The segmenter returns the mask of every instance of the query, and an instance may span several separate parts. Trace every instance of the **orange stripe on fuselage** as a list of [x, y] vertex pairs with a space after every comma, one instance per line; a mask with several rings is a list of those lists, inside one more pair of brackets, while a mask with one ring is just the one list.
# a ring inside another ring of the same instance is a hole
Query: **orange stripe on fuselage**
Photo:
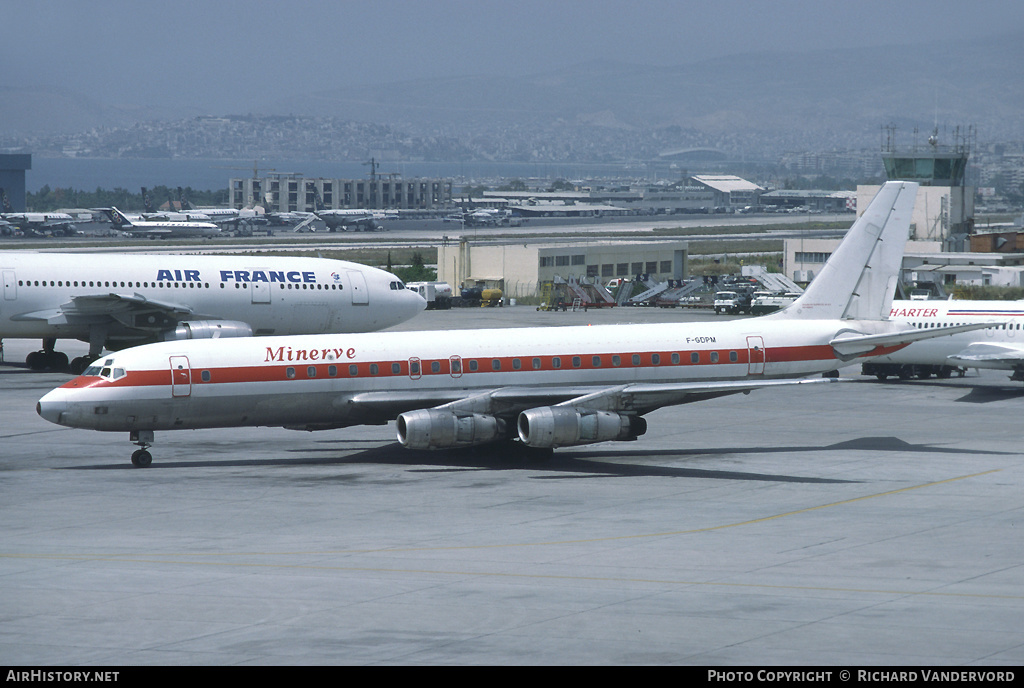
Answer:
[[[682, 367], [730, 365], [749, 365], [749, 349], [710, 349], [695, 351], [669, 351], [590, 354], [454, 357], [461, 361], [461, 372], [452, 374], [452, 358], [437, 358], [420, 359], [416, 378], [442, 376], [454, 379], [489, 373], [534, 373], [576, 371], [657, 369]], [[354, 362], [349, 361], [218, 367], [191, 367], [191, 386], [296, 380], [411, 378], [409, 359]], [[98, 377], [77, 377], [61, 387], [78, 389], [96, 387], [102, 388], [171, 386], [170, 369], [127, 371], [126, 376], [112, 382]], [[831, 346], [827, 345], [765, 348], [764, 364], [837, 360]], [[211, 373], [208, 381], [202, 380], [202, 371]], [[695, 364], [691, 359], [693, 352], [700, 356]], [[613, 365], [613, 356], [618, 356], [621, 364]], [[638, 365], [633, 362], [633, 355], [641, 357]], [[308, 368], [315, 369], [315, 376], [308, 376]], [[438, 363], [438, 371], [431, 370], [432, 363]], [[678, 354], [678, 362], [672, 362], [672, 354]], [[718, 354], [718, 361], [712, 362], [711, 355]], [[736, 360], [729, 360], [730, 353], [736, 353]], [[336, 368], [335, 375], [329, 375], [331, 366]], [[540, 359], [539, 367], [534, 367], [534, 359]], [[580, 358], [579, 365], [573, 365], [574, 358]], [[554, 360], [560, 358], [560, 365], [556, 368]], [[477, 369], [472, 369], [472, 361], [477, 361]], [[496, 370], [493, 366], [494, 361], [501, 363]], [[600, 365], [594, 365], [594, 357], [599, 359]], [[521, 365], [517, 368], [513, 366], [516, 359]], [[288, 369], [293, 369], [294, 375], [288, 376]], [[659, 363], [654, 362], [654, 356], [659, 356]], [[888, 347], [893, 351], [903, 347]], [[370, 371], [376, 365], [376, 373]]]

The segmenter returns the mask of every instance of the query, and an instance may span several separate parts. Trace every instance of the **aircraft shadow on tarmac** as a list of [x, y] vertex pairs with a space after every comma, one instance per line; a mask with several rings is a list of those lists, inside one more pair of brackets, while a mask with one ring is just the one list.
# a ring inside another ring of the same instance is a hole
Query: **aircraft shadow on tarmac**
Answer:
[[[897, 383], [901, 386], [931, 388], [941, 387], [965, 390], [966, 394], [954, 401], [958, 403], [988, 403], [1007, 400], [1024, 399], [1024, 386], [1019, 383], [1009, 382], [1005, 384], [994, 384], [990, 381], [980, 382], [976, 384], [965, 383], [956, 379], [946, 381], [940, 380], [903, 380]], [[894, 382], [880, 383], [876, 381], [858, 380], [857, 382], [870, 385], [885, 384], [898, 384]]]
[[[410, 451], [395, 443], [377, 445], [373, 440], [326, 440], [321, 448], [300, 448], [287, 450], [287, 454], [305, 454], [301, 457], [178, 460], [158, 457], [147, 470], [244, 466], [339, 466], [369, 464], [407, 467], [412, 472], [491, 471], [526, 470], [541, 474], [530, 476], [535, 479], [666, 477], [801, 483], [841, 484], [860, 481], [679, 466], [651, 465], [642, 461], [663, 458], [685, 459], [703, 457], [720, 457], [729, 455], [861, 451], [930, 454], [1011, 454], [1005, 452], [948, 448], [926, 444], [911, 444], [895, 437], [866, 437], [823, 446], [741, 447], [692, 448], [677, 450], [596, 450], [588, 448], [556, 453], [545, 458], [489, 446], [443, 451]], [[72, 470], [138, 470], [125, 461], [111, 464], [66, 467]], [[237, 455], [239, 448], [228, 454], [220, 444], [213, 451], [201, 444], [192, 448], [191, 455]], [[338, 444], [353, 445], [350, 450], [339, 448]], [[168, 454], [176, 453], [178, 449], [168, 449]]]

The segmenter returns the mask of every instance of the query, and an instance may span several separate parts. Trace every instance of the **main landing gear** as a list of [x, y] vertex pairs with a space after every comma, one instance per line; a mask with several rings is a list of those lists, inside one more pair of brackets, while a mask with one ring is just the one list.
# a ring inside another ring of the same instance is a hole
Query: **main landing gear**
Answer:
[[58, 371], [63, 371], [67, 369], [69, 362], [67, 355], [63, 353], [54, 350], [56, 338], [47, 338], [42, 340], [43, 349], [29, 353], [26, 359], [26, 364], [32, 371], [43, 371], [47, 370]]
[[95, 360], [99, 357], [102, 350], [102, 343], [98, 346], [90, 345], [90, 353], [85, 356], [76, 357], [69, 362], [68, 356], [63, 352], [55, 351], [56, 338], [47, 338], [42, 341], [43, 346], [41, 350], [29, 353], [26, 359], [26, 364], [32, 371], [47, 371], [62, 372], [69, 371], [73, 374], [80, 375]]
[[153, 444], [154, 438], [154, 431], [139, 430], [130, 432], [130, 440], [141, 448], [135, 451], [131, 457], [132, 464], [136, 467], [142, 468], [149, 467], [152, 462], [152, 456], [148, 449]]

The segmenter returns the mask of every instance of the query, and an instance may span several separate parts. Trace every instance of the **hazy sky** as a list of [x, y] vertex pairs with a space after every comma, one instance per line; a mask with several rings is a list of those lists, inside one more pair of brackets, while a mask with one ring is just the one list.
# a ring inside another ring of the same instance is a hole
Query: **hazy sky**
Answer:
[[679, 65], [710, 57], [767, 50], [803, 51], [825, 48], [917, 43], [934, 40], [950, 42], [950, 58], [955, 60], [955, 40], [1024, 30], [1024, 2], [1017, 0], [984, 1], [918, 0], [745, 0], [304, 0], [177, 0], [161, 3], [131, 0], [0, 0], [3, 31], [0, 41], [0, 84], [20, 87], [36, 85], [86, 92], [109, 103], [126, 104], [147, 100], [162, 104], [182, 102], [228, 113], [260, 99], [261, 91], [278, 99], [292, 93], [313, 92], [341, 86], [449, 75], [518, 75], [543, 72], [555, 66], [605, 59], [651, 65]]

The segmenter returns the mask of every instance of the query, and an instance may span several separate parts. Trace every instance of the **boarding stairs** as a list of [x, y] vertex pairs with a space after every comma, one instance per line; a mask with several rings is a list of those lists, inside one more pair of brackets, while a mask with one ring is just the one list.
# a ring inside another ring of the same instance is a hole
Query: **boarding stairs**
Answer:
[[637, 281], [638, 284], [646, 287], [646, 290], [628, 299], [627, 304], [632, 305], [636, 305], [650, 301], [669, 288], [669, 282], [665, 282], [659, 283], [649, 279], [643, 279], [644, 276], [638, 276]]
[[757, 265], [751, 265], [742, 267], [742, 275], [746, 277], [752, 277], [762, 284], [767, 290], [778, 292], [803, 293], [803, 288], [781, 273], [776, 273], [768, 272], [763, 266]]
[[701, 290], [705, 286], [701, 280], [697, 279], [682, 284], [682, 286], [671, 286], [674, 281], [669, 280], [669, 287], [656, 298], [656, 305], [678, 305], [685, 298]]

